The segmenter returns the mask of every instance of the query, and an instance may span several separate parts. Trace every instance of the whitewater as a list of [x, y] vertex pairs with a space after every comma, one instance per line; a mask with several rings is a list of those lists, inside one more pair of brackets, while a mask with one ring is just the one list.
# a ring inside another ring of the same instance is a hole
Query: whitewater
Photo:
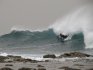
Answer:
[[92, 9], [93, 5], [86, 5], [88, 6], [84, 6], [80, 8], [72, 13], [71, 13], [57, 21], [55, 23], [52, 27], [53, 27], [54, 31], [56, 34], [60, 34], [61, 33], [65, 35], [69, 35], [69, 36], [68, 40], [72, 38], [71, 37], [75, 34], [79, 34], [78, 33], [82, 32], [84, 36], [84, 41], [86, 48], [93, 48], [93, 7]]

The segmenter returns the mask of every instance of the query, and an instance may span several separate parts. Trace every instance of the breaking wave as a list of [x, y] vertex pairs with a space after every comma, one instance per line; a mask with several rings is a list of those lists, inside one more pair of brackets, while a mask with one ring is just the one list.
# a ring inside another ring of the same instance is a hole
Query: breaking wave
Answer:
[[[68, 15], [55, 22], [53, 25], [46, 29], [42, 30], [34, 30], [34, 31], [27, 29], [19, 29], [15, 27], [12, 28], [10, 33], [0, 36], [0, 51], [3, 52], [16, 52], [16, 50], [18, 54], [18, 52], [31, 53], [29, 52], [34, 53], [38, 52], [43, 53], [55, 52], [69, 51], [82, 50], [86, 48], [93, 48], [92, 45], [93, 47], [93, 21], [92, 23], [93, 19], [93, 16], [92, 11], [93, 13], [92, 6], [85, 6], [81, 8], [72, 13], [71, 13]], [[69, 35], [65, 41], [63, 41], [63, 40], [59, 38], [59, 34], [61, 33], [65, 35]]]
[[41, 32], [42, 31], [36, 31], [32, 32], [27, 30], [25, 31], [20, 31], [14, 30], [8, 34], [2, 35], [0, 38], [0, 45], [2, 45], [4, 49], [4, 47], [9, 47], [13, 48], [16, 47], [21, 48], [25, 48], [26, 50], [27, 47], [32, 48], [30, 47], [36, 48], [37, 46], [37, 49], [42, 47], [42, 48], [46, 50], [47, 48], [47, 50], [52, 49], [58, 49], [58, 46], [59, 48], [60, 46], [59, 50], [61, 48], [66, 48], [64, 49], [68, 48], [69, 50], [72, 49], [82, 49], [84, 46], [83, 34], [82, 33], [74, 34], [72, 37], [72, 39], [64, 42], [63, 40], [62, 42], [62, 38], [61, 40], [57, 34], [56, 35], [53, 29], [47, 29], [49, 30], [45, 30]]

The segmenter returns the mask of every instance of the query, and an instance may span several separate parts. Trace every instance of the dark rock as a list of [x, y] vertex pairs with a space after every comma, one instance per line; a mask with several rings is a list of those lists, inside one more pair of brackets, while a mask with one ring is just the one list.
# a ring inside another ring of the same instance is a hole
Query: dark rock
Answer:
[[37, 65], [38, 69], [39, 70], [46, 70], [46, 68], [45, 67], [41, 65]]
[[87, 69], [89, 70], [93, 70], [93, 69]]
[[25, 60], [22, 58], [14, 58], [14, 61], [19, 62], [23, 62]]
[[24, 68], [17, 69], [20, 70], [37, 70], [34, 68], [28, 68], [22, 67]]
[[59, 56], [59, 58], [66, 57], [88, 57], [92, 56], [84, 53], [78, 52], [72, 52], [70, 53], [64, 53], [64, 54]]
[[36, 60], [32, 60], [31, 63], [37, 63], [39, 61]]
[[43, 58], [55, 58], [57, 57], [53, 54], [46, 54], [48, 55], [44, 55]]
[[49, 62], [49, 60], [45, 60], [45, 62]]
[[8, 58], [4, 56], [0, 56], [0, 62], [4, 62], [6, 58], [7, 59]]
[[11, 64], [7, 64], [4, 66], [14, 66]]
[[24, 59], [26, 63], [27, 62], [31, 62], [33, 60], [31, 59]]
[[21, 62], [25, 61], [23, 60], [25, 59], [20, 56], [17, 56], [9, 55], [8, 56], [7, 55], [8, 59], [12, 59], [14, 61]]
[[9, 55], [6, 57], [13, 58], [23, 58], [21, 56], [17, 56]]
[[85, 65], [79, 64], [74, 64], [74, 66], [83, 66]]
[[39, 62], [35, 60], [22, 58], [21, 56], [17, 56], [9, 55], [7, 56], [0, 56], [0, 62], [11, 62], [9, 63], [14, 62], [27, 62], [35, 63]]
[[79, 69], [71, 68], [67, 67], [61, 67], [58, 69], [70, 70], [81, 70]]
[[38, 70], [47, 70], [44, 68], [38, 68]]
[[43, 67], [45, 66], [39, 65], [36, 67]]
[[2, 68], [0, 70], [13, 70], [13, 69], [6, 67]]

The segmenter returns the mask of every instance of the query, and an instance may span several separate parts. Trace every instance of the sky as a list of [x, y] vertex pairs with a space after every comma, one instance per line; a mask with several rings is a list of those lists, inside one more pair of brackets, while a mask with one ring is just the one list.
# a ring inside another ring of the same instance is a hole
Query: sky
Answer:
[[70, 12], [84, 5], [89, 4], [93, 2], [93, 0], [0, 0], [0, 35], [2, 35], [6, 33], [10, 32], [11, 28], [21, 28], [34, 30], [37, 29], [42, 29], [46, 28], [52, 24], [58, 19], [64, 16]]

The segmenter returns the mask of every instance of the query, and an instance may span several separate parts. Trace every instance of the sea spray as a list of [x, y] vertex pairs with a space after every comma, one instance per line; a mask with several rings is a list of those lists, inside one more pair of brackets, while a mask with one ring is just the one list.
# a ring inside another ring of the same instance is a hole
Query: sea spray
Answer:
[[60, 20], [59, 20], [53, 24], [52, 28], [53, 28], [55, 33], [58, 34], [62, 33], [63, 34], [69, 35], [69, 36], [71, 40], [71, 37], [75, 34], [81, 33], [82, 32], [84, 36], [84, 42], [86, 46], [86, 48], [93, 48], [93, 7], [92, 9], [93, 5], [88, 5], [90, 6], [86, 5], [88, 6], [84, 6], [80, 8], [72, 13], [71, 13], [68, 15], [64, 17]]

